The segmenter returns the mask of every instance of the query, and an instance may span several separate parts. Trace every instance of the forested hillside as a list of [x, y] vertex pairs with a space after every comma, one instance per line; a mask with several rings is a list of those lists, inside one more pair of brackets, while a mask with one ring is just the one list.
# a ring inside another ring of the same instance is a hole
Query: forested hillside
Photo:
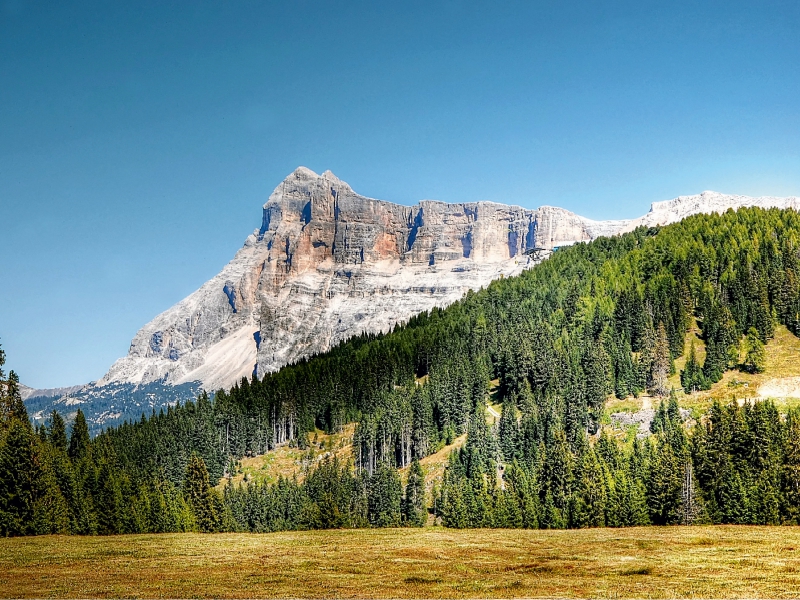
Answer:
[[[446, 527], [569, 527], [706, 522], [741, 523], [795, 523], [800, 509], [800, 413], [781, 414], [772, 403], [718, 406], [692, 423], [684, 423], [668, 383], [693, 318], [700, 326], [706, 351], [703, 363], [689, 356], [681, 380], [687, 393], [713, 385], [728, 369], [759, 370], [765, 344], [779, 322], [796, 335], [800, 330], [800, 216], [793, 211], [743, 209], [721, 215], [699, 215], [661, 229], [644, 229], [559, 250], [550, 259], [519, 276], [501, 280], [446, 309], [424, 313], [386, 336], [362, 336], [321, 355], [226, 391], [110, 430], [90, 441], [80, 412], [68, 438], [62, 419], [54, 414], [48, 427], [34, 431], [14, 400], [13, 376], [6, 381], [0, 441], [0, 531], [5, 534], [60, 532], [92, 533], [228, 529], [262, 531], [293, 528], [422, 525], [429, 507]], [[219, 495], [209, 483], [231, 472], [237, 459], [288, 444], [304, 446], [313, 427], [331, 431], [357, 421], [352, 465], [329, 460], [302, 480], [230, 487]], [[611, 394], [621, 398], [646, 392], [664, 397], [649, 438], [614, 437], [599, 426], [603, 405]], [[442, 484], [426, 499], [418, 461], [466, 432], [467, 444], [452, 456]], [[498, 427], [487, 426], [485, 411], [489, 382], [497, 378], [503, 407]], [[410, 466], [410, 474], [404, 491], [396, 468]]]

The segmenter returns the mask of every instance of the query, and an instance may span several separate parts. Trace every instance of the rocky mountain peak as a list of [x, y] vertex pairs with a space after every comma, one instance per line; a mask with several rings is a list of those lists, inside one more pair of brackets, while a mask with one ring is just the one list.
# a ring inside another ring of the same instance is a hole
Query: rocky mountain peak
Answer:
[[535, 247], [549, 249], [643, 226], [663, 225], [697, 212], [721, 211], [746, 205], [798, 207], [798, 198], [749, 198], [708, 192], [653, 204], [648, 214], [635, 220], [593, 221], [557, 207], [543, 206], [535, 210], [489, 202], [446, 203], [427, 199], [411, 207], [362, 196], [328, 170], [321, 175], [300, 166], [277, 186], [263, 206], [262, 223], [222, 271], [192, 294], [145, 325], [132, 340], [128, 355], [116, 361], [100, 381], [63, 396], [70, 405], [107, 394], [115, 404], [104, 415], [125, 415], [118, 405], [122, 394], [152, 397], [157, 386], [163, 398], [195, 393], [200, 386], [209, 391], [230, 387], [243, 377], [260, 376], [332, 346], [360, 332], [382, 332], [420, 312], [447, 305], [498, 278], [518, 274], [531, 263], [527, 251]]
[[197, 381], [210, 390], [229, 386], [244, 376], [271, 371], [310, 354], [320, 352], [356, 333], [383, 331], [419, 312], [454, 302], [469, 289], [478, 289], [499, 276], [516, 274], [528, 263], [527, 249], [540, 245], [547, 247], [593, 238], [583, 219], [562, 209], [549, 208], [538, 211], [490, 202], [447, 203], [427, 200], [411, 207], [362, 196], [328, 170], [321, 175], [300, 166], [276, 187], [263, 207], [262, 225], [221, 273], [180, 303], [158, 316], [137, 333], [125, 358], [119, 360], [98, 384], [161, 382], [174, 385]]

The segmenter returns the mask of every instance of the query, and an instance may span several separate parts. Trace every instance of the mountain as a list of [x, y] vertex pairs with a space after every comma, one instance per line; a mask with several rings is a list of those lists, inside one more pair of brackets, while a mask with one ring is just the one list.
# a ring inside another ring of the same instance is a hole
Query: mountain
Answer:
[[24, 401], [33, 396], [44, 398], [57, 398], [80, 390], [86, 386], [80, 385], [46, 389], [35, 389], [20, 383], [20, 390], [21, 396]]
[[731, 195], [710, 191], [705, 191], [700, 194], [688, 196], [681, 196], [672, 200], [652, 203], [650, 211], [642, 217], [630, 221], [619, 231], [630, 231], [640, 226], [659, 226], [677, 222], [691, 215], [701, 213], [723, 213], [729, 209], [735, 210], [743, 207], [774, 208], [785, 209], [790, 208], [796, 210], [800, 209], [800, 197], [751, 197], [739, 195]]
[[[2, 467], [0, 481], [13, 493], [0, 509], [2, 535], [178, 532], [188, 530], [266, 532], [331, 528], [423, 526], [430, 520], [449, 528], [584, 528], [705, 523], [795, 525], [800, 514], [799, 475], [800, 408], [788, 400], [796, 384], [800, 326], [800, 212], [746, 208], [721, 215], [694, 215], [666, 227], [638, 227], [632, 232], [563, 248], [531, 270], [494, 282], [444, 309], [420, 313], [384, 336], [357, 336], [324, 353], [220, 392], [152, 417], [107, 430], [92, 441], [79, 429], [67, 440], [59, 429], [35, 433], [11, 411], [0, 417]], [[779, 402], [757, 395], [782, 393]], [[780, 383], [764, 393], [762, 383]]]
[[361, 196], [329, 171], [320, 175], [300, 166], [273, 191], [263, 209], [261, 226], [250, 235], [231, 262], [201, 288], [145, 325], [134, 337], [127, 356], [117, 360], [101, 380], [58, 396], [32, 391], [27, 401], [30, 410], [41, 418], [54, 407], [67, 414], [81, 404], [94, 429], [194, 396], [202, 388], [211, 392], [231, 386], [243, 377], [259, 376], [328, 349], [356, 334], [385, 332], [419, 312], [449, 305], [471, 290], [477, 290], [498, 278], [516, 275], [533, 263], [527, 252], [534, 248], [552, 249], [626, 231], [636, 227], [668, 224], [696, 212], [718, 212], [745, 205], [798, 207], [798, 198], [752, 198], [708, 192], [653, 204], [648, 214], [636, 220], [594, 221], [556, 207], [544, 206], [534, 210], [490, 202], [448, 203], [427, 200], [410, 207]]

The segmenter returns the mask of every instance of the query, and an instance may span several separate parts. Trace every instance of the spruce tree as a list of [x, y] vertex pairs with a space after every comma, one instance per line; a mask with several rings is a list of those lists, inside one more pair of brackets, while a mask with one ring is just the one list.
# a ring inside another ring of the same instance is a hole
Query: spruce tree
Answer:
[[33, 453], [34, 439], [33, 431], [28, 421], [23, 422], [15, 418], [10, 420], [7, 431], [0, 441], [0, 536], [10, 536], [23, 535], [31, 532], [36, 488], [36, 466]]
[[[2, 398], [4, 405], [2, 412], [5, 416], [5, 420], [16, 419], [23, 423], [29, 423], [28, 414], [21, 396], [19, 381], [17, 374], [12, 370], [9, 374], [8, 380], [5, 383], [5, 392]], [[3, 382], [0, 382], [1, 387]]]
[[447, 527], [462, 529], [470, 526], [468, 511], [464, 498], [464, 489], [469, 486], [465, 479], [449, 479], [446, 475], [446, 480], [444, 484], [440, 495], [438, 513], [442, 520], [442, 524]]
[[498, 429], [499, 441], [503, 459], [507, 462], [511, 462], [517, 457], [520, 432], [516, 414], [517, 409], [514, 402], [508, 400], [503, 403]]
[[191, 507], [198, 529], [202, 532], [213, 532], [217, 530], [219, 523], [216, 504], [213, 497], [214, 491], [210, 486], [208, 470], [202, 458], [193, 452], [188, 464], [183, 487], [183, 494], [187, 504]]
[[68, 443], [65, 422], [59, 413], [55, 410], [52, 410], [49, 427], [48, 438], [53, 447], [57, 449], [65, 452], [67, 451]]
[[58, 469], [66, 467], [54, 454], [54, 450], [52, 446], [40, 443], [35, 446], [35, 462], [38, 466], [34, 484], [35, 491], [32, 512], [31, 532], [37, 535], [50, 534], [65, 534], [70, 533], [70, 507], [59, 485], [59, 476]]
[[90, 439], [87, 423], [84, 415], [81, 409], [78, 409], [72, 427], [68, 450], [68, 456], [74, 460], [78, 460], [85, 457], [89, 451]]
[[766, 354], [765, 347], [759, 336], [758, 332], [755, 328], [751, 327], [747, 333], [745, 344], [746, 344], [746, 350], [745, 359], [743, 365], [744, 370], [750, 373], [760, 373], [764, 371], [766, 364]]
[[665, 396], [669, 392], [668, 381], [671, 369], [671, 361], [669, 343], [663, 321], [659, 323], [653, 349], [653, 359], [650, 378], [652, 392], [659, 396]]
[[593, 449], [588, 448], [583, 454], [576, 478], [575, 489], [570, 497], [570, 505], [569, 516], [570, 526], [579, 528], [588, 527], [600, 527], [605, 525], [605, 515], [607, 496], [605, 477]]
[[403, 502], [403, 513], [404, 521], [409, 525], [415, 527], [420, 527], [424, 526], [427, 519], [427, 511], [425, 503], [425, 481], [423, 471], [418, 459], [414, 458], [411, 464], [409, 471], [408, 479], [405, 490], [405, 496]]
[[126, 532], [123, 523], [125, 518], [122, 492], [119, 480], [110, 467], [107, 462], [103, 462], [99, 470], [97, 480], [97, 488], [93, 494], [97, 516], [98, 534], [107, 535]]
[[385, 463], [381, 463], [374, 474], [369, 480], [367, 492], [368, 502], [368, 517], [371, 524], [376, 527], [395, 527], [401, 524], [402, 487], [397, 471]]
[[682, 496], [684, 477], [684, 465], [674, 451], [671, 445], [664, 439], [660, 439], [654, 449], [650, 463], [647, 484], [647, 501], [651, 519], [653, 524], [660, 525], [675, 524], [679, 522], [682, 512]]
[[695, 344], [694, 340], [692, 340], [689, 353], [684, 370], [681, 373], [681, 384], [684, 390], [688, 394], [693, 393], [699, 390], [703, 390], [709, 388], [706, 384], [702, 369], [698, 362], [696, 357]]

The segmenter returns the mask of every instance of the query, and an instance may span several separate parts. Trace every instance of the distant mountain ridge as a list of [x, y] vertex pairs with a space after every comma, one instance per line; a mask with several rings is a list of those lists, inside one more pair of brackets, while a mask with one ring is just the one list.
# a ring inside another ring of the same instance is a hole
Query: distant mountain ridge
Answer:
[[800, 208], [799, 198], [752, 198], [708, 192], [653, 204], [647, 214], [636, 220], [594, 221], [553, 206], [528, 209], [491, 202], [447, 203], [426, 200], [410, 207], [361, 196], [329, 171], [320, 175], [300, 166], [273, 191], [263, 208], [262, 222], [224, 269], [201, 288], [145, 325], [134, 337], [127, 356], [117, 360], [104, 377], [94, 383], [57, 393], [28, 391], [28, 409], [42, 419], [54, 407], [64, 413], [83, 405], [94, 430], [194, 396], [203, 388], [210, 392], [231, 386], [244, 377], [259, 376], [327, 349], [356, 334], [384, 332], [419, 312], [445, 306], [500, 277], [515, 276], [531, 264], [527, 252], [534, 248], [548, 249], [628, 231], [638, 226], [665, 225], [699, 212], [718, 212], [743, 206]]

